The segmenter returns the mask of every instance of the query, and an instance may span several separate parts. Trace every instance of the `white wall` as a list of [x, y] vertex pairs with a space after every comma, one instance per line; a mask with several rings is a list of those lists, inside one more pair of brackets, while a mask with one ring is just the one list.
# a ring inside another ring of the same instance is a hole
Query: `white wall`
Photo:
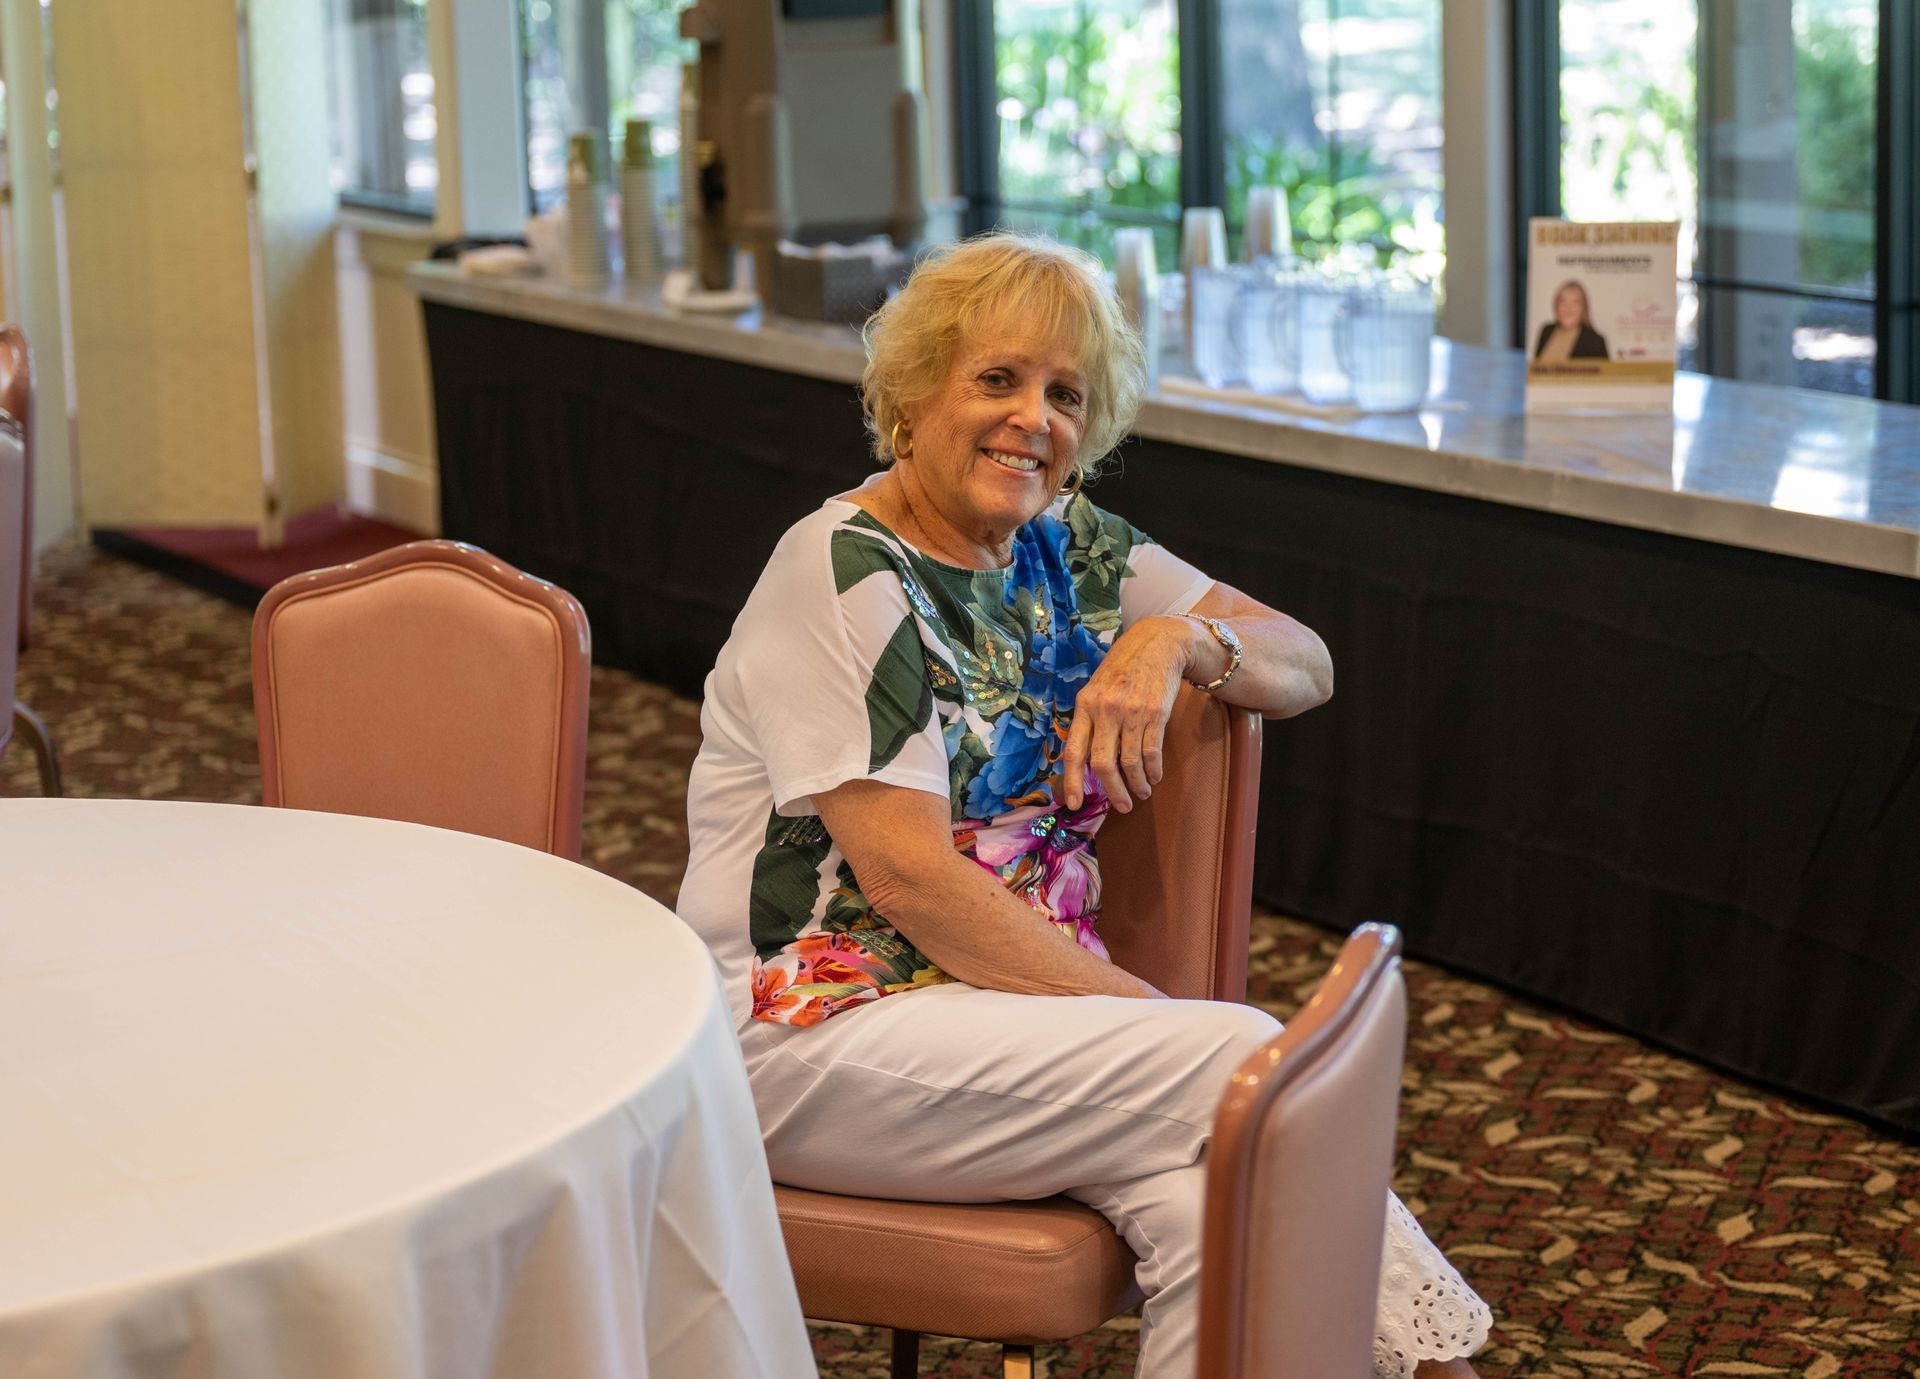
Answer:
[[438, 533], [438, 494], [430, 384], [419, 303], [406, 284], [406, 270], [429, 253], [437, 232], [428, 223], [345, 212], [337, 227], [336, 244], [348, 507], [428, 535]]
[[1513, 345], [1512, 179], [1511, 0], [1444, 0], [1442, 32], [1445, 216], [1448, 258], [1440, 333], [1453, 340], [1483, 346]]
[[408, 268], [429, 255], [435, 241], [475, 234], [518, 233], [527, 215], [515, 13], [512, 0], [435, 0], [428, 8], [428, 43], [435, 81], [437, 187], [434, 218], [429, 221], [342, 210], [337, 245], [348, 507], [426, 534], [438, 533], [437, 469], [430, 384], [420, 305], [405, 283]]

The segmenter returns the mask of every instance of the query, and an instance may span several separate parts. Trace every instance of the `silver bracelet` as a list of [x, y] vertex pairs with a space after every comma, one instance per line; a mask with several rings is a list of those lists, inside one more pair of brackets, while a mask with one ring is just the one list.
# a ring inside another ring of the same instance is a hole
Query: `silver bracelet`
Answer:
[[1195, 686], [1202, 691], [1209, 693], [1217, 692], [1229, 682], [1241, 667], [1243, 656], [1243, 648], [1240, 639], [1234, 630], [1221, 621], [1207, 616], [1191, 613], [1181, 615], [1202, 623], [1229, 655], [1229, 662], [1224, 672], [1217, 678], [1209, 683]]

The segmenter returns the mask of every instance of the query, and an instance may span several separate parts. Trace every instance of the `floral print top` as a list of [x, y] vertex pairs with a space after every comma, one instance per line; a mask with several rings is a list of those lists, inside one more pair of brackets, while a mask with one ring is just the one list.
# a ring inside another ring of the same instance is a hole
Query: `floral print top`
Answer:
[[951, 980], [872, 906], [806, 796], [860, 776], [942, 794], [950, 801], [954, 845], [1083, 946], [1105, 956], [1097, 930], [1101, 883], [1093, 842], [1108, 805], [1092, 778], [1082, 807], [1068, 811], [1054, 795], [1077, 694], [1123, 627], [1151, 613], [1186, 611], [1212, 581], [1079, 494], [1018, 530], [1005, 570], [964, 570], [929, 559], [854, 504], [836, 500], [795, 527], [781, 543], [708, 682], [702, 748], [688, 796], [693, 851], [679, 912], [713, 947], [738, 1016], [803, 1027], [885, 996]]

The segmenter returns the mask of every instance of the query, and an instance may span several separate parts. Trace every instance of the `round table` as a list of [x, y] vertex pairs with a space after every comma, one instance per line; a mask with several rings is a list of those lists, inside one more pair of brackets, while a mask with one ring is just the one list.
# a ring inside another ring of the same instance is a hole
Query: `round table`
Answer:
[[723, 999], [705, 947], [662, 906], [591, 869], [499, 841], [404, 823], [291, 810], [144, 801], [0, 800], [0, 1372], [9, 1378], [384, 1379], [526, 1376], [542, 1379], [813, 1375], [814, 1367], [786, 1260], [750, 1095]]

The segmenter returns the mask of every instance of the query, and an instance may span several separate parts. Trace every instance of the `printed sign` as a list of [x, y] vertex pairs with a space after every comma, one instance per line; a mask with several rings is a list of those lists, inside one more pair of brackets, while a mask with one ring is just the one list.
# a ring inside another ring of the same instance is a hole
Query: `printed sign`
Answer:
[[1678, 223], [1578, 223], [1543, 218], [1531, 220], [1527, 307], [1527, 411], [1581, 411], [1670, 410], [1676, 357], [1677, 255]]

